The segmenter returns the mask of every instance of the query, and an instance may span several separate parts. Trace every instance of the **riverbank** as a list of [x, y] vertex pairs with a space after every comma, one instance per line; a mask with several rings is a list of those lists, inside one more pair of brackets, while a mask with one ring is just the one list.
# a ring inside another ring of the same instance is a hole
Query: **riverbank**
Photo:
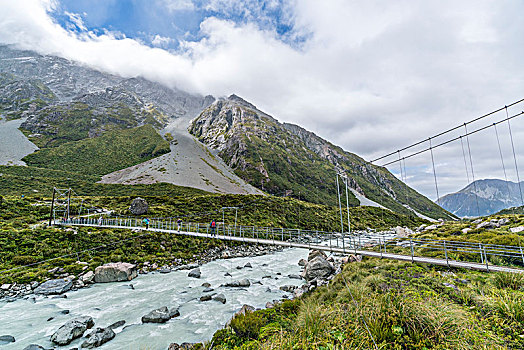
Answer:
[[[118, 321], [126, 322], [113, 330], [117, 336], [101, 349], [123, 349], [132, 344], [132, 349], [167, 349], [172, 342], [200, 342], [211, 337], [219, 329], [223, 327], [245, 303], [261, 309], [269, 302], [274, 303], [294, 296], [285, 286], [301, 286], [304, 282], [296, 277], [301, 271], [298, 261], [307, 257], [308, 251], [300, 249], [287, 249], [270, 254], [215, 260], [200, 266], [201, 276], [197, 278], [189, 277], [190, 270], [175, 270], [164, 274], [157, 270], [141, 275], [129, 282], [107, 283], [95, 283], [91, 287], [69, 292], [58, 296], [39, 296], [17, 299], [12, 302], [0, 302], [0, 321], [3, 333], [11, 335], [16, 339], [15, 343], [4, 345], [3, 349], [20, 349], [33, 342], [47, 348], [54, 347], [49, 338], [66, 322], [82, 316], [92, 317], [96, 327], [106, 328]], [[162, 324], [142, 323], [142, 317], [151, 311], [165, 306], [170, 310], [177, 310], [181, 314]], [[70, 343], [69, 347], [79, 347], [85, 339], [79, 339]], [[235, 281], [249, 280], [249, 285], [236, 286]]]

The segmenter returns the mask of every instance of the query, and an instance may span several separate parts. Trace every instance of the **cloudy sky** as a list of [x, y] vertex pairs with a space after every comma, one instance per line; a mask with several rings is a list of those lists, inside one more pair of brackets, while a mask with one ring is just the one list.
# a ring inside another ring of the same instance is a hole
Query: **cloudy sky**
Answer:
[[[0, 43], [64, 57], [125, 77], [140, 76], [191, 92], [219, 96], [236, 93], [282, 121], [299, 124], [336, 144], [369, 160], [440, 132], [520, 99], [524, 97], [524, 71], [522, 64], [524, 53], [524, 2], [517, 0], [428, 1], [316, 0], [285, 1], [175, 0], [0, 0]], [[433, 150], [440, 195], [463, 188], [472, 177], [468, 156], [468, 175], [465, 169], [460, 141]], [[475, 178], [504, 178], [495, 134], [493, 128], [469, 138]], [[429, 153], [405, 161], [407, 183], [435, 200], [436, 194]], [[498, 127], [508, 179], [517, 180], [506, 123]], [[524, 168], [524, 117], [512, 120], [516, 151], [523, 154], [517, 164]], [[504, 111], [468, 127], [472, 130], [505, 118]], [[508, 110], [510, 115], [524, 110], [524, 103]], [[399, 165], [392, 165], [390, 171], [399, 174]], [[432, 140], [437, 144], [445, 138]]]

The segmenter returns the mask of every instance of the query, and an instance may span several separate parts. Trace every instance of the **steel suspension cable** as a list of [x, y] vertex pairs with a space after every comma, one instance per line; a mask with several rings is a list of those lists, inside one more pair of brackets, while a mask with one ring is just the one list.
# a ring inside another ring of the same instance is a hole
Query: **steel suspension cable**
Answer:
[[[433, 150], [437, 148], [458, 140], [462, 137], [474, 134], [487, 129], [493, 127], [493, 123], [488, 125], [480, 128], [470, 132], [465, 135], [458, 136], [454, 138], [444, 141], [437, 145], [433, 146]], [[494, 124], [500, 124], [504, 122], [518, 117], [524, 115], [524, 111], [503, 119]], [[410, 158], [425, 152], [429, 151], [429, 148], [425, 148], [425, 149], [415, 152], [403, 157], [402, 159]], [[379, 166], [384, 167], [389, 165], [394, 164], [400, 160], [394, 160], [381, 165]], [[396, 151], [393, 153], [397, 153]]]
[[470, 166], [475, 194], [476, 203], [477, 209], [477, 216], [480, 216], [480, 212], [479, 208], [477, 190], [475, 179], [472, 157], [470, 145], [466, 122], [464, 125], [466, 137], [467, 144], [469, 157], [470, 162]]
[[431, 155], [431, 158], [433, 169], [434, 178], [436, 191], [438, 205], [440, 205], [440, 198], [438, 188], [436, 172], [435, 168], [433, 152], [431, 140], [431, 138], [427, 139], [429, 140], [430, 147], [429, 147]]
[[461, 145], [463, 156], [464, 163], [467, 177], [467, 183], [470, 184], [469, 175], [467, 165], [466, 156], [465, 154], [463, 140], [461, 135], [460, 137]]
[[[503, 110], [508, 107], [516, 105], [524, 101], [524, 99], [521, 99], [506, 106], [476, 118], [465, 123], [466, 124], [470, 124], [480, 120], [497, 113]], [[461, 128], [463, 126], [461, 125], [454, 127], [433, 136], [432, 138], [436, 138], [443, 135]], [[426, 139], [419, 141], [410, 145], [400, 149], [399, 151], [402, 151], [406, 150], [426, 142]], [[388, 157], [398, 152], [398, 151], [395, 151], [370, 161], [370, 163], [374, 163], [374, 162]]]
[[515, 150], [512, 133], [511, 127], [510, 120], [508, 116], [507, 106], [505, 107], [506, 111], [506, 114], [508, 123], [508, 127], [510, 136], [514, 161], [517, 177], [519, 189], [521, 200], [521, 205], [523, 205], [524, 207], [524, 201], [521, 186], [520, 179], [517, 162]]
[[337, 172], [336, 177], [337, 192], [338, 198], [339, 210], [340, 214], [341, 232], [342, 234], [344, 231], [343, 222], [341, 204], [341, 198], [339, 184], [339, 176]]
[[495, 124], [494, 123], [494, 127], [497, 141], [500, 157], [506, 183], [508, 192], [508, 197], [510, 194], [510, 189], [506, 171], [504, 161], [501, 147], [499, 137], [497, 128]]

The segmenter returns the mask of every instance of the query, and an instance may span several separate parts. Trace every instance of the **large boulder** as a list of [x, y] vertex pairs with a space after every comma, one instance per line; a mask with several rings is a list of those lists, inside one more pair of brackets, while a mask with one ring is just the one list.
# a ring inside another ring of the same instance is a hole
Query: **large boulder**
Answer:
[[147, 201], [142, 198], [138, 197], [134, 199], [133, 200], [130, 207], [129, 206], [129, 211], [134, 215], [142, 215], [147, 213], [148, 211], [148, 205]]
[[0, 345], [4, 345], [9, 343], [13, 343], [15, 342], [15, 338], [13, 336], [9, 335], [4, 335], [0, 336]]
[[225, 284], [225, 287], [249, 287], [251, 284], [249, 280], [247, 279], [242, 279], [242, 280], [230, 282]]
[[320, 250], [311, 250], [309, 253], [307, 261], [309, 262], [310, 261], [314, 259], [315, 257], [320, 256], [324, 258], [325, 259], [327, 259], [327, 256], [324, 251]]
[[193, 269], [188, 273], [188, 277], [196, 278], [200, 278], [201, 276], [201, 272], [199, 268], [198, 267]]
[[93, 319], [88, 316], [83, 316], [69, 321], [62, 326], [51, 336], [50, 340], [54, 343], [60, 345], [66, 345], [70, 344], [73, 340], [82, 336], [86, 330], [92, 328], [94, 325]]
[[37, 344], [31, 344], [27, 346], [22, 350], [46, 350], [45, 348]]
[[156, 309], [143, 316], [141, 319], [143, 324], [144, 323], [164, 323], [171, 319], [171, 318], [176, 317], [180, 315], [178, 309], [174, 309], [170, 311], [166, 306], [165, 306], [158, 309]]
[[55, 295], [64, 293], [70, 290], [73, 284], [70, 280], [64, 279], [55, 279], [44, 282], [35, 289], [35, 294], [51, 295]]
[[112, 329], [108, 327], [109, 328], [98, 328], [94, 331], [87, 335], [86, 340], [82, 343], [81, 347], [90, 349], [93, 348], [98, 347], [107, 342], [111, 340], [115, 337], [115, 333]]
[[115, 263], [110, 263], [97, 267], [95, 271], [94, 281], [98, 283], [114, 282], [119, 281], [128, 281], [134, 279], [137, 275], [136, 265], [128, 263], [122, 262]]
[[309, 261], [304, 270], [302, 274], [302, 277], [309, 281], [319, 278], [320, 279], [324, 279], [330, 276], [334, 271], [333, 267], [326, 259], [321, 256], [317, 256], [310, 261]]
[[414, 233], [411, 229], [404, 227], [397, 226], [396, 228], [395, 226], [395, 232], [396, 236], [403, 238], [407, 238], [408, 237], [412, 234]]

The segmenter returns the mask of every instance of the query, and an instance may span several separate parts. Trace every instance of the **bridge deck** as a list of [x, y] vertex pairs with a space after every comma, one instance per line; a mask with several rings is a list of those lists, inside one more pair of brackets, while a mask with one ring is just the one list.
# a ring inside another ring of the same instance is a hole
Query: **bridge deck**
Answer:
[[[336, 246], [330, 246], [318, 244], [293, 242], [294, 241], [285, 241], [261, 238], [255, 238], [223, 234], [213, 235], [206, 233], [157, 228], [150, 228], [146, 231], [157, 232], [162, 232], [172, 234], [232, 241], [259, 244], [274, 245], [292, 248], [314, 249], [331, 252], [345, 254], [358, 254], [364, 256], [391, 259], [402, 261], [408, 261], [416, 263], [420, 263], [468, 269], [491, 272], [501, 272], [524, 273], [522, 269], [493, 265], [488, 265], [483, 263], [458, 261], [454, 260], [430, 257], [425, 257], [413, 255], [407, 255], [383, 252], [378, 252], [369, 250], [352, 248], [344, 248]], [[63, 225], [88, 226], [107, 228], [139, 230], [145, 230], [140, 226], [130, 226], [112, 225], [104, 224], [100, 225], [94, 224], [85, 224], [76, 223], [72, 224], [65, 224]]]

